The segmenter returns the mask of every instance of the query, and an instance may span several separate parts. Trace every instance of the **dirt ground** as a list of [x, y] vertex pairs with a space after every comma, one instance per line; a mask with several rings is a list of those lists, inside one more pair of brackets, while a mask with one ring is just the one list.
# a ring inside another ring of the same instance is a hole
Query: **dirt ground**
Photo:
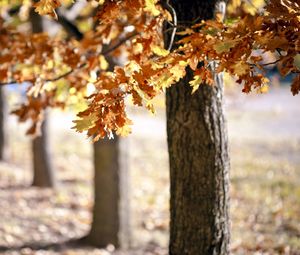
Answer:
[[[86, 138], [70, 129], [74, 115], [67, 113], [52, 112], [50, 124], [51, 149], [54, 168], [59, 181], [58, 187], [54, 190], [30, 187], [31, 173], [30, 139], [24, 136], [25, 125], [19, 125], [14, 118], [10, 117], [8, 122], [10, 155], [8, 162], [0, 162], [0, 254], [97, 254], [101, 255], [118, 254], [128, 255], [167, 254], [168, 238], [169, 179], [165, 119], [163, 103], [159, 101], [157, 115], [153, 116], [139, 109], [130, 109], [134, 121], [133, 134], [121, 141], [126, 144], [128, 159], [127, 167], [130, 171], [131, 224], [132, 228], [132, 248], [128, 251], [116, 251], [110, 246], [104, 249], [82, 246], [75, 241], [87, 233], [91, 222], [92, 194], [92, 145]], [[232, 254], [281, 254], [300, 255], [300, 96], [292, 97], [287, 87], [275, 89], [267, 94], [242, 95], [238, 93], [229, 93], [226, 97], [226, 110], [230, 143], [231, 165], [231, 213], [232, 237], [231, 244]]]

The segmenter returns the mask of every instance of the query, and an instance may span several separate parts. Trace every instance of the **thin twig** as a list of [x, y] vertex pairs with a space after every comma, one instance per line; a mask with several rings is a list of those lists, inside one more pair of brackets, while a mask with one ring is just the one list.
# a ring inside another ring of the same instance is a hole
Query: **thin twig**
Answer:
[[276, 48], [276, 52], [281, 56], [282, 56], [281, 51], [280, 49]]
[[[168, 28], [163, 31], [163, 33], [166, 33], [173, 30], [174, 28], [174, 26], [172, 26]], [[178, 25], [175, 27], [176, 29], [180, 28], [185, 29], [189, 27], [182, 25]]]
[[[1, 81], [0, 86], [8, 85], [12, 85], [18, 83], [17, 81], [13, 80], [14, 81], [6, 82], [2, 83]], [[22, 81], [25, 82], [30, 82], [28, 81]]]
[[102, 55], [107, 55], [115, 50], [130, 39], [138, 35], [139, 33], [136, 32], [136, 33], [131, 34], [128, 36], [120, 40], [120, 41], [110, 48], [106, 50], [101, 52]]
[[264, 64], [260, 65], [262, 66], [265, 66], [272, 65], [277, 63], [282, 59], [277, 59], [276, 61]]
[[86, 66], [86, 63], [82, 63], [82, 64], [75, 68], [70, 70], [67, 72], [54, 78], [50, 79], [43, 80], [46, 82], [53, 82], [61, 79], [69, 75], [74, 72], [74, 71], [82, 68]]
[[[261, 64], [259, 65], [263, 67], [266, 66], [273, 65], [279, 62], [280, 62], [281, 59], [278, 59], [274, 61], [269, 63]], [[253, 64], [253, 63], [246, 62], [247, 64], [253, 67], [257, 67], [257, 64]]]
[[169, 52], [172, 48], [176, 33], [177, 27], [177, 15], [175, 9], [170, 5], [169, 0], [166, 1], [166, 6], [168, 10], [169, 11], [171, 12], [173, 21], [173, 29], [171, 35], [169, 44], [167, 49]]

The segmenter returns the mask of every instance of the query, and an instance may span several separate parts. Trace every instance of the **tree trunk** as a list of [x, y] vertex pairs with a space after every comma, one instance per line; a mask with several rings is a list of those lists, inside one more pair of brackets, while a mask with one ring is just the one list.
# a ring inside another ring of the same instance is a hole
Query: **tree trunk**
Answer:
[[[33, 164], [33, 181], [32, 186], [43, 187], [55, 187], [55, 179], [53, 170], [51, 162], [50, 154], [48, 150], [49, 145], [48, 143], [47, 120], [47, 113], [41, 127], [41, 133], [39, 137], [34, 138], [32, 142]], [[43, 32], [43, 26], [42, 17], [33, 10], [35, 9], [31, 9], [30, 13], [30, 17], [32, 29], [32, 33], [38, 33]]]
[[84, 240], [88, 243], [100, 247], [106, 247], [108, 244], [112, 244], [116, 247], [128, 248], [130, 239], [129, 228], [129, 221], [128, 176], [126, 157], [122, 148], [118, 146], [125, 147], [124, 140], [121, 141], [117, 136], [113, 140], [105, 139], [94, 143], [94, 166], [95, 170], [94, 183], [94, 197], [93, 220], [90, 232]]
[[[82, 238], [82, 241], [88, 244], [100, 247], [105, 247], [110, 244], [112, 244], [116, 247], [128, 248], [130, 244], [129, 210], [128, 187], [128, 175], [125, 151], [126, 141], [118, 139], [118, 137], [114, 137], [116, 138], [111, 140], [107, 139], [101, 140], [93, 144], [94, 160], [94, 198], [93, 217], [91, 229], [88, 235]], [[59, 22], [69, 34], [73, 36], [79, 41], [83, 38], [83, 36], [75, 25], [64, 18], [59, 13]], [[115, 60], [110, 57], [106, 57], [109, 64], [109, 70], [113, 71], [115, 64]]]
[[56, 183], [54, 174], [51, 162], [50, 154], [48, 150], [49, 145], [48, 144], [47, 121], [46, 117], [42, 124], [41, 129], [41, 136], [34, 138], [32, 142], [33, 164], [33, 179], [32, 186], [41, 187], [54, 187]]
[[5, 94], [4, 87], [2, 86], [0, 86], [0, 161], [6, 160], [7, 158], [7, 152], [6, 135], [6, 107]]
[[[171, 191], [170, 208], [171, 212], [170, 231], [170, 242], [169, 253], [173, 255], [219, 255], [229, 254], [229, 240], [230, 236], [228, 211], [229, 203], [229, 162], [226, 125], [223, 110], [223, 83], [221, 75], [216, 75], [214, 87], [204, 84], [192, 95], [189, 83], [193, 76], [192, 70], [188, 70], [186, 77], [167, 90], [166, 98], [167, 112], [167, 129], [170, 167]], [[216, 1], [173, 0], [171, 4], [177, 12], [178, 22], [188, 23], [198, 18], [197, 20], [213, 18]]]

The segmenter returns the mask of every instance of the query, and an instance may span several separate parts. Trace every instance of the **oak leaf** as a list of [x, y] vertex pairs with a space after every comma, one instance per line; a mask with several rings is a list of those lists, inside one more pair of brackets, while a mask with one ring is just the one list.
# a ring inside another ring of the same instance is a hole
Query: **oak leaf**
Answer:
[[55, 8], [57, 8], [61, 5], [60, 1], [56, 0], [40, 0], [40, 1], [34, 4], [35, 8], [35, 11], [41, 15], [49, 15], [54, 18], [57, 19], [57, 15], [55, 11]]

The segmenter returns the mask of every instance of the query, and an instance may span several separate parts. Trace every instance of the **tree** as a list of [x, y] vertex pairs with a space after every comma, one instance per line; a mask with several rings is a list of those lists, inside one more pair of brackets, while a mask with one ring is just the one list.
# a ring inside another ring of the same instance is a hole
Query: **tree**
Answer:
[[[129, 220], [129, 207], [126, 160], [124, 159], [125, 153], [121, 154], [119, 139], [104, 139], [93, 144], [94, 168], [94, 196], [93, 219], [90, 232], [87, 236], [83, 238], [84, 242], [93, 245], [103, 247], [112, 244], [116, 247], [128, 247], [130, 241]], [[79, 43], [83, 38], [83, 34], [70, 19], [69, 21], [60, 11], [57, 22], [61, 25], [71, 38], [75, 38]], [[38, 162], [45, 159], [47, 153], [43, 153], [43, 150], [37, 149], [35, 155], [40, 155], [34, 159]], [[111, 58], [107, 58], [109, 70], [113, 70], [116, 62]], [[43, 135], [34, 140], [34, 144], [40, 145], [46, 137]], [[41, 180], [47, 176], [48, 172], [43, 173], [39, 171]], [[38, 14], [33, 13], [34, 17], [42, 18]], [[45, 126], [42, 126], [42, 134], [46, 131]], [[40, 29], [37, 23], [37, 27], [32, 30]], [[46, 124], [44, 119], [43, 124]]]
[[[108, 138], [98, 141], [93, 144], [94, 175], [94, 195], [93, 218], [90, 231], [84, 239], [86, 243], [100, 247], [105, 247], [110, 244], [114, 245], [117, 248], [128, 248], [131, 242], [130, 221], [129, 217], [130, 215], [128, 177], [128, 166], [126, 158], [126, 154], [124, 146], [126, 141], [117, 137], [113, 139], [108, 139]], [[108, 57], [108, 70], [113, 71], [117, 61], [112, 58]]]
[[125, 151], [118, 148], [123, 144], [124, 146], [124, 141], [119, 142], [118, 136], [114, 139], [105, 139], [94, 143], [94, 196], [93, 219], [90, 232], [84, 239], [85, 242], [99, 247], [105, 247], [109, 244], [112, 244], [116, 247], [128, 248], [130, 244], [130, 230], [129, 221], [128, 175]]
[[[31, 88], [34, 93], [28, 94], [28, 102], [15, 111], [21, 120], [31, 119], [33, 123], [30, 133], [35, 131], [42, 112], [48, 107], [62, 107], [67, 104], [56, 97], [56, 81], [65, 80], [70, 91], [78, 95], [84, 93], [87, 85], [92, 83], [95, 88], [94, 92], [86, 98], [88, 105], [84, 111], [78, 113], [74, 128], [79, 132], [84, 132], [95, 141], [108, 136], [129, 134], [131, 122], [126, 111], [126, 100], [130, 96], [134, 105], [143, 106], [153, 112], [152, 98], [167, 89], [168, 138], [171, 174], [171, 225], [170, 254], [228, 254], [229, 231], [228, 226], [228, 160], [226, 130], [222, 107], [222, 78], [218, 74], [224, 71], [236, 77], [237, 83], [243, 84], [243, 92], [248, 93], [254, 90], [262, 92], [268, 89], [268, 81], [265, 76], [267, 66], [276, 65], [283, 76], [294, 73], [291, 90], [294, 95], [300, 92], [299, 33], [300, 1], [280, 0], [268, 1], [264, 10], [250, 15], [240, 11], [240, 17], [223, 22], [223, 14], [216, 11], [215, 4], [219, 1], [166, 1], [163, 8], [154, 1], [134, 0], [112, 1], [99, 1], [95, 17], [100, 22], [95, 25], [96, 29], [87, 31], [80, 43], [62, 38], [51, 38], [45, 35], [25, 35], [19, 32], [12, 32], [7, 24], [1, 25], [0, 39], [10, 47], [4, 47], [4, 67], [0, 73], [4, 84], [14, 81], [30, 81], [37, 84]], [[57, 18], [56, 10], [63, 3], [59, 1], [40, 0], [35, 6], [37, 12]], [[123, 67], [116, 66], [113, 72], [105, 69], [107, 56], [118, 56], [122, 53], [127, 56], [128, 61]], [[19, 63], [23, 63], [25, 57], [32, 67], [40, 67], [38, 72], [20, 73]], [[273, 54], [277, 60], [264, 64], [262, 55], [267, 52]], [[163, 35], [170, 32], [167, 49], [163, 49]], [[163, 28], [164, 20], [171, 25], [168, 29]], [[10, 54], [17, 48], [20, 54]], [[47, 63], [56, 63], [52, 69]], [[37, 104], [35, 98], [39, 95]], [[205, 20], [214, 17], [214, 20]]]
[[[98, 141], [93, 144], [94, 178], [94, 195], [93, 218], [90, 231], [87, 236], [82, 239], [85, 243], [99, 247], [105, 247], [110, 244], [114, 245], [117, 248], [121, 247], [125, 248], [129, 247], [130, 241], [129, 213], [128, 182], [128, 174], [127, 163], [125, 157], [124, 149], [121, 151], [122, 144], [126, 141], [120, 141], [117, 137], [114, 139], [106, 139]], [[60, 14], [58, 17], [59, 22], [70, 35], [79, 41], [83, 39], [83, 35], [73, 23]], [[107, 58], [108, 69], [113, 71], [116, 61], [112, 58]]]
[[[229, 217], [229, 164], [227, 134], [223, 108], [223, 81], [221, 75], [214, 75], [214, 86], [204, 84], [193, 94], [189, 83], [193, 78], [193, 73], [190, 69], [184, 78], [167, 90], [166, 96], [167, 116], [167, 128], [170, 168], [171, 191], [170, 208], [171, 212], [170, 227], [170, 254], [208, 254], [229, 254], [229, 240], [230, 236]], [[183, 0], [170, 2], [177, 13], [178, 23], [187, 24], [198, 18], [206, 20], [213, 18], [216, 11], [216, 1], [191, 1]]]
[[47, 132], [48, 126], [47, 128], [48, 122], [46, 118], [42, 123], [41, 132], [40, 136], [35, 137], [32, 141], [33, 173], [33, 178], [32, 185], [38, 187], [50, 187], [52, 188], [56, 186], [56, 180], [51, 161], [51, 157], [49, 151], [48, 130]]
[[7, 144], [6, 139], [7, 141], [6, 134], [6, 105], [5, 92], [3, 87], [0, 87], [0, 160], [6, 160], [7, 158]]
[[[33, 178], [32, 185], [38, 187], [54, 187], [56, 184], [56, 179], [54, 174], [54, 170], [52, 166], [52, 160], [49, 151], [48, 130], [48, 126], [47, 128], [48, 123], [47, 118], [44, 118], [41, 127], [39, 136], [33, 138], [32, 143], [32, 156]], [[31, 25], [33, 33], [43, 33], [43, 24], [42, 17], [35, 12], [34, 9], [31, 9], [30, 14]]]

